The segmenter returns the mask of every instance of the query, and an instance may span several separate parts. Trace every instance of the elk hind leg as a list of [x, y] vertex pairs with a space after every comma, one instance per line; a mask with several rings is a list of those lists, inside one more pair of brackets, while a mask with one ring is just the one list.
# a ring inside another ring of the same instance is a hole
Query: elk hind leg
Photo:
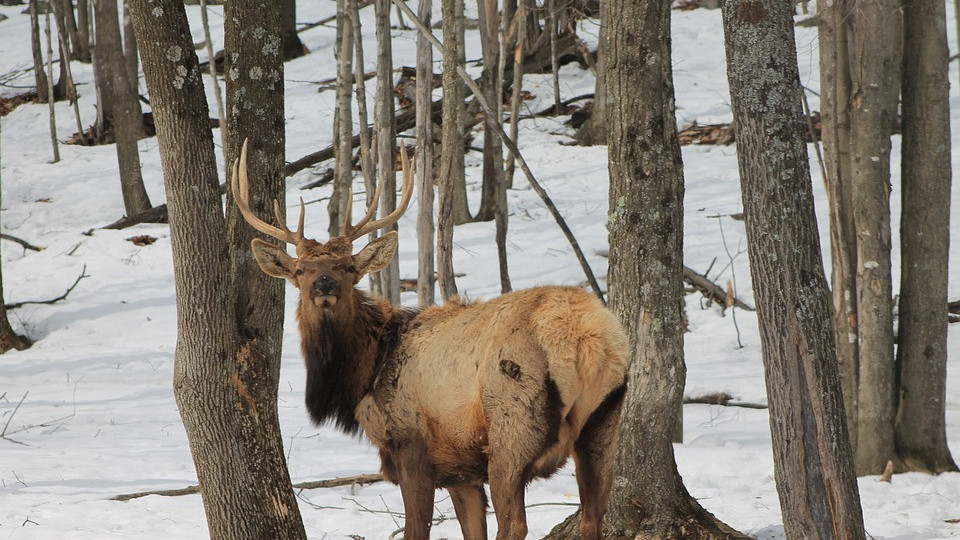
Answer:
[[482, 485], [463, 485], [448, 488], [462, 532], [464, 540], [487, 540], [487, 526], [486, 517], [487, 499]]
[[602, 533], [602, 521], [606, 510], [610, 492], [616, 455], [620, 416], [626, 387], [622, 385], [610, 393], [588, 419], [574, 445], [574, 458], [576, 466], [576, 474], [581, 502], [580, 536], [582, 540], [600, 540]]

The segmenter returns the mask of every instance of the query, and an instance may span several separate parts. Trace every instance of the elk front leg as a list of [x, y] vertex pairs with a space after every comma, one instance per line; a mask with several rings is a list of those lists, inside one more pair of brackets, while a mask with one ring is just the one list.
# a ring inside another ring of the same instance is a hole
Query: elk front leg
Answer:
[[432, 468], [429, 462], [425, 445], [420, 441], [405, 441], [395, 450], [394, 455], [405, 512], [404, 540], [429, 540], [429, 536], [432, 520], [435, 486], [433, 481]]
[[482, 485], [465, 485], [448, 488], [462, 532], [464, 540], [486, 540], [487, 536], [486, 509], [487, 505], [486, 496]]

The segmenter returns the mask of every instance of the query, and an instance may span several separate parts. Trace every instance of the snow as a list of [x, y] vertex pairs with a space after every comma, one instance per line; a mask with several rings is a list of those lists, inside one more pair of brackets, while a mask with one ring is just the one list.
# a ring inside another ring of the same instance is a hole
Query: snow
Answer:
[[[99, 229], [123, 215], [114, 147], [60, 146], [62, 162], [51, 164], [46, 105], [24, 105], [2, 119], [3, 231], [44, 247], [42, 252], [26, 251], [8, 241], [1, 246], [6, 302], [48, 299], [63, 293], [82, 272], [86, 275], [65, 301], [52, 305], [28, 305], [10, 312], [14, 328], [37, 341], [31, 349], [0, 356], [0, 465], [0, 539], [204, 538], [207, 532], [200, 496], [146, 497], [124, 502], [108, 500], [119, 493], [179, 488], [196, 483], [196, 475], [171, 389], [177, 327], [168, 227], [144, 224], [121, 232]], [[684, 443], [674, 446], [679, 469], [690, 492], [710, 511], [735, 528], [761, 539], [784, 539], [774, 478], [767, 411], [763, 410], [688, 404], [684, 410]], [[741, 298], [753, 303], [743, 223], [729, 217], [741, 211], [735, 147], [685, 146], [685, 263], [723, 284], [732, 279]], [[520, 145], [534, 173], [547, 189], [577, 237], [600, 281], [606, 272], [607, 149], [567, 146], [572, 132], [558, 118], [533, 118], [520, 123]], [[686, 296], [690, 330], [686, 336], [687, 396], [724, 391], [745, 402], [766, 402], [756, 315], [745, 311], [723, 314], [696, 294]], [[294, 482], [376, 472], [380, 464], [369, 443], [311, 425], [303, 405], [304, 375], [293, 311], [298, 294], [289, 286], [279, 409], [291, 474]], [[960, 474], [928, 475], [914, 473], [895, 476], [891, 484], [870, 476], [859, 480], [867, 531], [873, 539], [904, 540], [944, 539], [960, 536], [960, 525], [946, 521], [960, 518]], [[731, 120], [719, 10], [673, 11], [673, 40], [678, 122], [717, 123]], [[579, 264], [547, 211], [520, 174], [508, 197], [511, 213], [508, 247], [513, 286], [584, 282]], [[316, 81], [334, 76], [334, 27], [327, 24], [300, 35], [314, 54], [286, 63], [287, 159], [293, 160], [331, 143], [334, 91], [317, 92]], [[398, 487], [378, 485], [300, 491], [301, 509], [309, 538], [387, 538], [402, 525], [402, 504]], [[499, 291], [493, 222], [457, 227], [455, 261], [461, 292], [472, 298], [492, 297]], [[531, 484], [526, 494], [531, 538], [540, 537], [573, 510], [579, 497], [570, 465], [552, 479]], [[0, 9], [10, 19], [0, 22], [0, 74], [24, 69], [29, 63], [28, 18], [15, 6]], [[953, 451], [960, 454], [960, 324], [950, 327], [947, 429]], [[317, 176], [319, 169], [301, 172], [289, 180], [287, 203], [293, 209], [300, 195], [309, 202], [307, 230], [322, 238], [326, 231], [325, 186], [305, 193], [299, 188]], [[819, 88], [816, 29], [796, 28], [802, 84], [815, 92]], [[146, 186], [154, 204], [165, 202], [156, 138], [139, 142]], [[400, 221], [400, 268], [403, 277], [416, 276], [415, 211]], [[95, 106], [89, 65], [74, 63], [84, 125], [94, 123]], [[593, 91], [593, 78], [574, 64], [563, 67], [561, 89], [565, 98]], [[435, 538], [460, 536], [448, 495], [437, 492]], [[524, 106], [532, 112], [552, 103], [550, 75], [525, 76], [524, 87], [536, 96]], [[395, 64], [413, 64], [415, 33], [393, 30]], [[824, 193], [816, 162], [811, 162], [822, 246], [829, 246]], [[334, 3], [300, 2], [299, 22], [311, 22], [334, 13]], [[893, 152], [893, 237], [899, 229], [899, 139]], [[77, 128], [68, 104], [58, 103], [58, 139], [66, 140]], [[473, 205], [479, 196], [480, 157], [472, 152], [466, 162]], [[25, 71], [0, 91], [8, 97], [31, 87], [33, 78]], [[951, 268], [960, 268], [960, 219], [952, 220]], [[372, 12], [364, 9], [367, 70], [373, 69]], [[215, 48], [222, 47], [222, 7], [212, 7]], [[194, 42], [202, 42], [198, 7], [188, 6]], [[125, 239], [137, 235], [153, 235], [157, 242], [140, 248]], [[588, 42], [596, 43], [597, 21], [580, 23]], [[960, 272], [951, 274], [950, 299], [960, 298]], [[480, 57], [477, 36], [467, 38], [470, 59]], [[892, 255], [895, 284], [899, 278], [899, 250], [895, 239]], [[954, 129], [954, 159], [960, 165], [960, 129]], [[960, 112], [960, 90], [952, 89], [951, 106]], [[416, 304], [415, 294], [405, 293], [403, 303]], [[954, 214], [960, 203], [957, 189], [952, 194]], [[954, 62], [950, 81], [959, 76]], [[820, 108], [811, 92], [812, 109]]]

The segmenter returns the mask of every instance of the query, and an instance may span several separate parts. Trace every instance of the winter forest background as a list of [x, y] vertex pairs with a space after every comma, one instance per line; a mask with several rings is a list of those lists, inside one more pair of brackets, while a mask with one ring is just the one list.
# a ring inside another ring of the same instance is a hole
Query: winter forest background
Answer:
[[[408, 3], [445, 44], [431, 53], [409, 14], [382, 0], [247, 2], [205, 6], [169, 0], [2, 0], [0, 7], [0, 242], [3, 300], [0, 367], [0, 536], [7, 538], [392, 538], [402, 535], [403, 505], [398, 487], [375, 480], [380, 460], [368, 441], [311, 424], [303, 406], [305, 377], [295, 319], [297, 291], [285, 286], [284, 304], [269, 301], [281, 287], [244, 261], [252, 232], [220, 189], [245, 137], [254, 145], [251, 173], [262, 219], [272, 219], [268, 201], [282, 194], [289, 223], [305, 200], [307, 234], [323, 241], [338, 232], [347, 203], [362, 216], [374, 181], [386, 183], [382, 209], [393, 205], [395, 142], [417, 155], [417, 192], [399, 227], [397, 266], [360, 285], [408, 306], [442, 303], [454, 293], [477, 300], [536, 285], [565, 284], [600, 290], [623, 319], [647, 309], [674, 317], [663, 340], [634, 346], [658, 352], [641, 384], [648, 401], [623, 413], [641, 457], [618, 470], [643, 518], [611, 510], [630, 537], [813, 538], [942, 539], [960, 536], [960, 478], [950, 452], [960, 445], [960, 344], [958, 192], [950, 189], [960, 114], [957, 19], [952, 2], [852, 1], [788, 5], [770, 0], [660, 3], [652, 1]], [[274, 411], [280, 429], [235, 427], [232, 407], [217, 407], [244, 335], [237, 327], [247, 305], [265, 307], [264, 330], [276, 344], [244, 378], [269, 381], [254, 399]], [[529, 537], [572, 537], [561, 525], [579, 506], [572, 464], [526, 490]], [[498, 144], [491, 119], [455, 75], [458, 63], [494, 104], [534, 179]], [[818, 238], [833, 316], [821, 316], [801, 285], [816, 287], [807, 246], [784, 238]], [[432, 538], [461, 537], [449, 496], [437, 492]], [[622, 292], [609, 289], [608, 261], [626, 261], [624, 253], [643, 253], [634, 282], [617, 273]], [[300, 510], [271, 518], [259, 485], [288, 487], [279, 497]], [[212, 383], [198, 401], [174, 397], [198, 374]], [[768, 391], [761, 347], [767, 348], [767, 369], [794, 373]], [[821, 331], [798, 361], [782, 346], [815, 334]], [[764, 255], [800, 263], [751, 269], [751, 258]], [[223, 474], [200, 497], [197, 469]], [[804, 469], [790, 459], [817, 448], [819, 465]], [[816, 217], [802, 218], [803, 188], [812, 188]], [[782, 436], [794, 420], [817, 427], [801, 437]], [[192, 456], [211, 432], [225, 446]], [[840, 512], [821, 520], [816, 510], [829, 496]], [[762, 331], [796, 319], [798, 335]], [[629, 208], [637, 223], [618, 222], [616, 208]], [[839, 426], [853, 426], [844, 445], [832, 438]], [[682, 253], [671, 253], [671, 235], [682, 230]], [[660, 218], [681, 219], [682, 227], [661, 226]], [[213, 340], [231, 351], [211, 355]], [[558, 221], [577, 239], [579, 256]], [[172, 25], [182, 9], [189, 26]]]

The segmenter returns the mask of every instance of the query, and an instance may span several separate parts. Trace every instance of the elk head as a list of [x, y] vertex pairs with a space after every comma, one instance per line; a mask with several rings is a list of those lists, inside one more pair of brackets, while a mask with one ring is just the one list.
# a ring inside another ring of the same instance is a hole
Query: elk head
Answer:
[[[258, 238], [252, 240], [251, 247], [253, 254], [261, 269], [269, 275], [290, 280], [301, 291], [301, 317], [307, 313], [330, 314], [337, 304], [350, 300], [354, 287], [365, 274], [381, 270], [388, 265], [396, 252], [398, 237], [395, 231], [389, 232], [371, 242], [355, 254], [351, 253], [353, 242], [365, 235], [392, 225], [400, 218], [406, 209], [412, 195], [413, 173], [404, 147], [400, 144], [403, 175], [401, 202], [395, 210], [383, 218], [372, 220], [377, 208], [382, 186], [378, 185], [367, 213], [357, 224], [351, 224], [351, 204], [347, 205], [343, 235], [322, 243], [303, 237], [305, 206], [301, 197], [299, 223], [295, 233], [286, 227], [279, 201], [274, 200], [274, 211], [279, 226], [273, 226], [259, 219], [249, 208], [249, 185], [247, 175], [247, 142], [245, 141], [239, 158], [234, 164], [231, 187], [236, 204], [246, 221], [256, 230], [295, 246], [297, 257], [290, 257], [284, 248]], [[352, 201], [352, 190], [347, 198]]]

